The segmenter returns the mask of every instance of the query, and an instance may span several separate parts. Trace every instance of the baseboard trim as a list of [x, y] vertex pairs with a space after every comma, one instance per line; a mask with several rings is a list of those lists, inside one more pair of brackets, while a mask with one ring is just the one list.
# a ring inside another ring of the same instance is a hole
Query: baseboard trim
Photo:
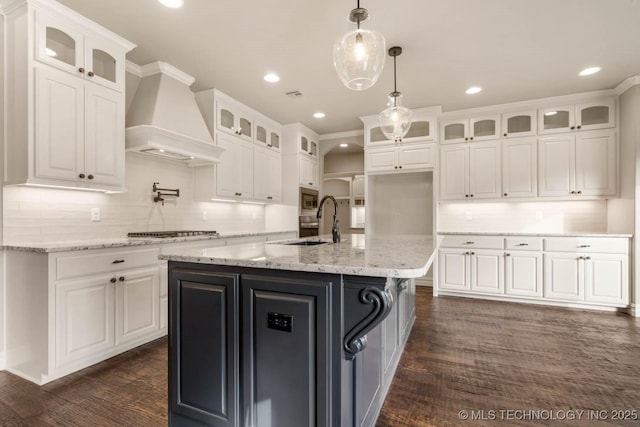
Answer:
[[631, 304], [631, 305], [628, 310], [628, 314], [631, 316], [636, 317], [640, 317], [640, 306], [639, 306], [635, 304]]
[[433, 280], [430, 278], [417, 278], [419, 279], [415, 279], [416, 286], [429, 287], [433, 287]]

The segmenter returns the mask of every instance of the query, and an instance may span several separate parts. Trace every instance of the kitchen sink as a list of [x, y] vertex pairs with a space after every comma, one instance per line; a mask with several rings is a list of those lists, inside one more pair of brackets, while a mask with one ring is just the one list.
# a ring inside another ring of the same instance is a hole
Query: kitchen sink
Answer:
[[307, 240], [300, 240], [302, 241], [298, 241], [282, 243], [280, 244], [288, 245], [309, 246], [321, 245], [322, 244], [330, 243], [329, 241], [325, 241]]

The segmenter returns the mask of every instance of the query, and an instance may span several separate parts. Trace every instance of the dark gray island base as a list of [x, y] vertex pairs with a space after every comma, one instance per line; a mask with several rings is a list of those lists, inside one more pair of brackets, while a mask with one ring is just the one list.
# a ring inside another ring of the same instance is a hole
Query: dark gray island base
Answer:
[[336, 274], [290, 271], [169, 261], [170, 342], [169, 347], [169, 422], [170, 426], [317, 427], [374, 426], [415, 318], [415, 283], [413, 279], [392, 279]]

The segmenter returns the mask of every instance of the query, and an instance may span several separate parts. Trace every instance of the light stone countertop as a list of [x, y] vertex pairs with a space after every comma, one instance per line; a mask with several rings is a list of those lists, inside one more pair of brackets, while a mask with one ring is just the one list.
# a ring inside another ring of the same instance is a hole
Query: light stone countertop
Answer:
[[233, 238], [276, 235], [277, 234], [298, 232], [295, 230], [287, 231], [225, 234], [223, 233], [217, 236], [205, 236], [207, 235], [168, 238], [125, 238], [70, 241], [64, 241], [20, 244], [18, 243], [2, 245], [2, 249], [19, 251], [43, 253], [75, 251], [124, 247], [130, 247], [173, 243], [192, 242]]
[[283, 244], [294, 240], [290, 240], [277, 243], [270, 242], [201, 249], [168, 251], [159, 258], [174, 261], [208, 264], [299, 271], [378, 277], [401, 278], [415, 278], [424, 276], [435, 258], [436, 246], [433, 236], [400, 235], [396, 236], [370, 236], [362, 234], [345, 234], [340, 243], [333, 244], [330, 236], [313, 237], [299, 240], [324, 240], [330, 243], [313, 246], [300, 246]]
[[565, 233], [539, 233], [505, 232], [438, 232], [437, 235], [466, 235], [489, 236], [520, 236], [543, 237], [609, 237], [632, 238], [633, 234], [594, 233], [579, 233], [575, 232]]

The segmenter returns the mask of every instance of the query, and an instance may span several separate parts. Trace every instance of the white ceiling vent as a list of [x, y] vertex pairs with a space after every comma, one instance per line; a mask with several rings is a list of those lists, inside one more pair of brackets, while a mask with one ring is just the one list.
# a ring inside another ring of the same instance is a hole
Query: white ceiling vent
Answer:
[[303, 95], [300, 91], [296, 90], [291, 91], [287, 92], [284, 94], [287, 95], [289, 97], [294, 99], [303, 97]]

